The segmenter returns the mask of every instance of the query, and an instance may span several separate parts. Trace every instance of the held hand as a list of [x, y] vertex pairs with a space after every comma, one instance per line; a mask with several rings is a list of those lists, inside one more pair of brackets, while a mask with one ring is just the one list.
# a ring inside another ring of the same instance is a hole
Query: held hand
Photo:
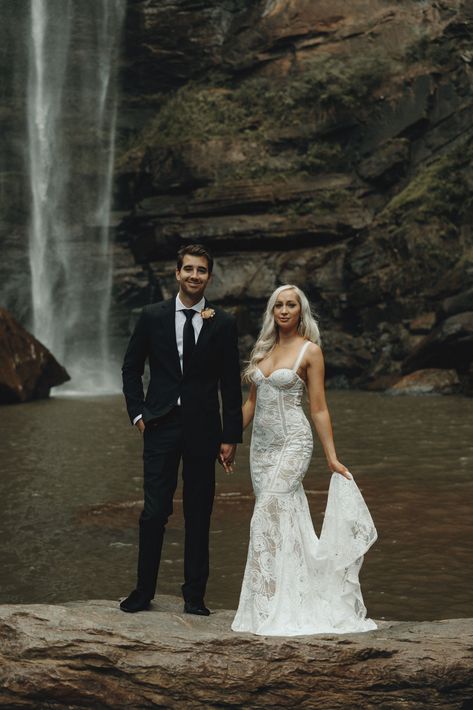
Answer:
[[332, 473], [338, 473], [340, 474], [349, 480], [353, 478], [349, 471], [347, 467], [337, 460], [332, 461], [328, 461], [328, 465], [329, 469]]
[[220, 451], [218, 460], [223, 467], [226, 473], [232, 473], [235, 456], [236, 448], [236, 444], [228, 444], [222, 443], [220, 447]]
[[143, 420], [142, 418], [138, 420], [135, 425], [139, 430], [142, 435], [145, 429], [145, 425]]

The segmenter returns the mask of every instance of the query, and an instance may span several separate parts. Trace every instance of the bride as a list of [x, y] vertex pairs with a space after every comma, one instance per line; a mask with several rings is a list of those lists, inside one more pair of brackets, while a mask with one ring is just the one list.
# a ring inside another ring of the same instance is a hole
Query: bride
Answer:
[[[277, 288], [269, 299], [262, 328], [244, 375], [251, 384], [248, 398], [243, 407], [243, 428], [254, 418], [250, 455], [251, 473], [256, 500], [251, 525], [249, 547], [238, 610], [232, 625], [232, 630], [263, 635], [293, 635], [354, 632], [375, 629], [377, 624], [367, 618], [358, 578], [364, 554], [376, 539], [377, 535], [370, 513], [348, 469], [337, 458], [324, 391], [324, 364], [317, 324], [311, 313], [309, 302], [303, 292], [293, 284]], [[308, 393], [311, 417], [320, 440], [332, 475], [320, 540], [315, 534], [302, 481], [310, 463], [313, 446], [311, 428], [300, 405], [305, 389]]]

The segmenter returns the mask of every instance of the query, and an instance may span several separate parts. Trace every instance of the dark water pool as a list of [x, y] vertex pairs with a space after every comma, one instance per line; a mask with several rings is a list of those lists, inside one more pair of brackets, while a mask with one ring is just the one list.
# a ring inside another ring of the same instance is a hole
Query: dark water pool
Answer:
[[[0, 407], [0, 602], [53, 602], [89, 598], [119, 599], [133, 589], [137, 547], [137, 520], [140, 505], [127, 505], [141, 497], [141, 441], [138, 432], [129, 426], [121, 396], [97, 398], [60, 398], [18, 406]], [[369, 614], [375, 618], [418, 620], [451, 617], [473, 616], [471, 573], [473, 562], [472, 510], [473, 502], [473, 401], [459, 397], [393, 398], [378, 394], [354, 392], [330, 392], [329, 397], [339, 458], [351, 468], [372, 512], [380, 537], [366, 558], [360, 579]], [[219, 469], [211, 539], [212, 566], [207, 598], [210, 607], [236, 608], [245, 559], [249, 524], [253, 502], [248, 469], [248, 436], [238, 452], [238, 473], [228, 477]], [[166, 536], [159, 588], [161, 593], [178, 594], [182, 578], [183, 555], [182, 514], [178, 496]], [[321, 525], [329, 478], [318, 446], [305, 483], [317, 533]]]

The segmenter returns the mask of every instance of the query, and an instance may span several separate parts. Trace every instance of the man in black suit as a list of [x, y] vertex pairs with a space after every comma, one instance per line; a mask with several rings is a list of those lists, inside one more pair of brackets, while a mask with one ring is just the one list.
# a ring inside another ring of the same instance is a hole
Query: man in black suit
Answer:
[[[237, 443], [242, 441], [241, 393], [236, 324], [233, 317], [205, 300], [204, 293], [211, 277], [213, 260], [207, 249], [200, 245], [189, 245], [179, 250], [176, 273], [179, 289], [178, 297], [144, 307], [128, 345], [123, 364], [123, 388], [130, 420], [142, 432], [144, 440], [144, 508], [140, 517], [137, 587], [119, 606], [125, 612], [136, 612], [146, 609], [154, 596], [166, 522], [173, 509], [173, 497], [177, 484], [179, 463], [183, 464], [183, 504], [185, 523], [184, 580], [182, 587], [185, 612], [206, 616], [210, 613], [203, 602], [209, 571], [209, 528], [215, 489], [215, 462], [217, 457], [226, 470], [231, 470]], [[150, 382], [145, 398], [142, 380], [146, 358], [150, 368]], [[218, 392], [219, 388], [222, 404], [221, 418]]]

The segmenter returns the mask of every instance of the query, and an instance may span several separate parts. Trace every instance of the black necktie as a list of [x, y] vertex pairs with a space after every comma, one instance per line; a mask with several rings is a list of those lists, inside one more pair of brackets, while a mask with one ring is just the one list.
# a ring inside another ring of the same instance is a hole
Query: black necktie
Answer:
[[192, 319], [196, 312], [192, 309], [183, 309], [182, 311], [187, 319], [183, 330], [183, 372], [186, 372], [195, 346], [195, 337]]

